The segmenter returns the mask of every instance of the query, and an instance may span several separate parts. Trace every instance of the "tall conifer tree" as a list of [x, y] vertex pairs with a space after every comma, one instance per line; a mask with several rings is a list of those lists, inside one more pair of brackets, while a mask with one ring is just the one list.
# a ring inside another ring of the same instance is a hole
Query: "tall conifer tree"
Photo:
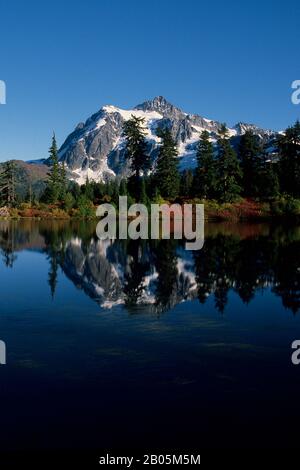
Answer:
[[195, 195], [204, 198], [214, 198], [216, 189], [216, 163], [214, 157], [214, 153], [213, 146], [209, 139], [209, 134], [206, 130], [201, 133], [201, 137], [197, 147], [197, 166], [195, 174], [195, 178], [194, 191]]
[[53, 132], [52, 142], [51, 146], [49, 150], [50, 158], [50, 171], [48, 175], [47, 195], [52, 203], [56, 203], [59, 199], [61, 187], [61, 179], [59, 163], [58, 158], [58, 152], [55, 134]]
[[0, 175], [0, 199], [1, 203], [11, 207], [15, 206], [16, 202], [16, 166], [14, 161], [9, 161], [4, 164], [4, 168]]
[[273, 199], [279, 195], [280, 190], [278, 172], [278, 162], [273, 161], [265, 150], [263, 150], [257, 181], [258, 190], [259, 198], [263, 200]]
[[280, 162], [280, 179], [282, 191], [290, 194], [295, 197], [300, 197], [300, 123], [298, 120], [294, 126], [290, 127], [285, 131], [284, 135], [279, 138], [278, 143]]
[[258, 140], [258, 136], [254, 135], [251, 130], [247, 130], [241, 137], [238, 152], [241, 165], [241, 168], [243, 172], [242, 183], [242, 187], [243, 195], [247, 197], [257, 197], [259, 194], [259, 178], [262, 160], [262, 150]]
[[217, 171], [217, 182], [216, 187], [219, 200], [223, 202], [233, 202], [241, 192], [240, 182], [242, 177], [242, 173], [236, 153], [230, 144], [228, 133], [228, 131], [225, 124], [223, 124], [220, 129], [219, 133], [218, 146]]
[[68, 181], [67, 183], [66, 169], [65, 162], [62, 162], [60, 165], [59, 169], [60, 171], [60, 198], [63, 202], [64, 201], [67, 193]]
[[140, 200], [142, 188], [141, 185], [141, 177], [145, 176], [150, 167], [150, 159], [147, 153], [147, 147], [145, 137], [145, 131], [144, 127], [145, 119], [132, 115], [130, 119], [125, 122], [123, 128], [123, 133], [126, 140], [125, 151], [125, 155], [130, 164], [130, 168], [132, 172], [132, 175], [129, 179], [129, 188], [137, 200]]
[[158, 132], [158, 136], [163, 140], [159, 150], [155, 172], [155, 178], [157, 186], [161, 196], [168, 199], [173, 199], [177, 197], [179, 192], [180, 178], [178, 168], [177, 158], [178, 154], [175, 142], [169, 129], [160, 129]]

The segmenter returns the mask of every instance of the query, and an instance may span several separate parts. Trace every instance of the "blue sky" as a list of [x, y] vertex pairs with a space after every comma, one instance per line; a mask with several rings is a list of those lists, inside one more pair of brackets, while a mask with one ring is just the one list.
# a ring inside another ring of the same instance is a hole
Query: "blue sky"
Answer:
[[300, 1], [293, 1], [228, 1], [166, 0], [138, 1], [134, 0], [38, 1], [31, 0], [25, 1], [1, 0], [0, 57], [0, 79], [5, 80], [7, 87], [7, 105], [0, 105], [0, 160], [11, 158], [28, 159], [46, 157], [53, 129], [60, 145], [77, 123], [84, 120], [104, 104], [114, 104], [121, 107], [130, 107], [160, 94], [186, 111], [197, 113], [209, 118], [224, 121], [231, 125], [238, 121], [253, 122], [267, 128], [281, 129], [293, 123], [300, 115], [300, 105], [296, 106], [291, 103], [291, 82], [300, 78], [299, 44], [300, 34]]

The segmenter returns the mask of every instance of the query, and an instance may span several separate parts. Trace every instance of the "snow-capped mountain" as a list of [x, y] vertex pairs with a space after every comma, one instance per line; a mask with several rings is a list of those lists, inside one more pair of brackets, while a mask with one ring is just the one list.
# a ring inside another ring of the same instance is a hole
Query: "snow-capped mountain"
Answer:
[[[70, 178], [81, 184], [85, 183], [87, 176], [91, 180], [101, 181], [118, 176], [127, 176], [129, 171], [128, 164], [124, 158], [124, 138], [122, 134], [123, 123], [133, 115], [144, 118], [148, 151], [154, 163], [161, 138], [157, 137], [157, 128], [166, 126], [170, 128], [178, 146], [180, 168], [194, 168], [196, 163], [195, 152], [202, 130], [208, 130], [212, 143], [216, 141], [221, 122], [204, 118], [196, 114], [187, 114], [167, 101], [164, 97], [158, 96], [137, 106], [132, 109], [126, 110], [110, 105], [104, 106], [84, 123], [79, 123], [75, 129], [67, 138], [59, 150], [60, 160], [65, 162]], [[239, 123], [229, 130], [229, 134], [234, 143], [249, 128], [261, 138], [271, 143], [276, 135], [274, 131], [261, 129], [251, 124]]]

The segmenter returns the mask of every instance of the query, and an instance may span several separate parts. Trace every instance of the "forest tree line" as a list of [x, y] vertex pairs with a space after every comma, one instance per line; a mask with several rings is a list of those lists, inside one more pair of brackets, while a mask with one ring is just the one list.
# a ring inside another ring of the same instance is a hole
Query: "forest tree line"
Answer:
[[[267, 144], [249, 129], [240, 138], [238, 148], [234, 148], [225, 124], [220, 126], [216, 144], [212, 143], [208, 132], [204, 130], [200, 135], [196, 153], [196, 168], [180, 172], [177, 145], [169, 128], [158, 129], [157, 134], [161, 139], [156, 162], [151, 161], [148, 151], [143, 118], [133, 116], [123, 125], [123, 134], [125, 141], [125, 156], [130, 176], [98, 182], [87, 179], [84, 185], [80, 186], [73, 181], [68, 180], [65, 163], [59, 161], [58, 150], [55, 135], [53, 136], [48, 158], [49, 170], [45, 189], [38, 201], [29, 186], [25, 201], [31, 204], [38, 203], [57, 205], [67, 211], [78, 207], [82, 214], [88, 216], [94, 211], [93, 206], [104, 201], [118, 205], [119, 195], [127, 195], [129, 203], [136, 202], [147, 204], [160, 201], [181, 202], [188, 199], [214, 200], [220, 203], [232, 203], [242, 198], [248, 198], [260, 201], [269, 201], [281, 197], [298, 202], [300, 198], [300, 125], [299, 120], [276, 139], [272, 153], [266, 148]], [[15, 163], [11, 161], [5, 164], [0, 174], [0, 204], [15, 208], [20, 202], [15, 187]]]

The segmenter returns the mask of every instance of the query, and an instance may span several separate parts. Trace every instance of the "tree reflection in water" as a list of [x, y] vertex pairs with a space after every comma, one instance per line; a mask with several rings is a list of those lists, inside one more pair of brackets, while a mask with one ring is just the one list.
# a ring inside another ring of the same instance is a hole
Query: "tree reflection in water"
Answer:
[[94, 222], [39, 221], [25, 220], [16, 222], [0, 221], [0, 246], [3, 262], [8, 267], [13, 268], [19, 251], [28, 250], [37, 250], [45, 254], [49, 261], [49, 275], [48, 279], [51, 295], [55, 296], [58, 268], [62, 271], [73, 283], [103, 307], [110, 307], [122, 303], [130, 311], [134, 311], [136, 306], [144, 306], [151, 310], [159, 313], [168, 310], [180, 302], [197, 299], [202, 305], [213, 295], [216, 309], [224, 313], [228, 300], [228, 294], [231, 290], [237, 293], [245, 305], [253, 300], [257, 292], [268, 289], [282, 299], [283, 306], [295, 313], [299, 312], [300, 304], [300, 227], [286, 227], [263, 224], [207, 224], [204, 247], [199, 251], [185, 251], [183, 242], [176, 240], [152, 240], [101, 241], [96, 238]]

